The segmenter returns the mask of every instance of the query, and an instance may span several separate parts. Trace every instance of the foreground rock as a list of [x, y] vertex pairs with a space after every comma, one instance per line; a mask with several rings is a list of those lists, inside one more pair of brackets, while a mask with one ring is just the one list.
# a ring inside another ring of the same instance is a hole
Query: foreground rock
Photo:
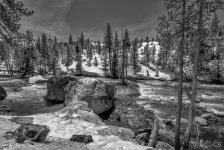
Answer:
[[73, 135], [70, 140], [71, 141], [79, 142], [87, 144], [93, 142], [92, 136], [90, 135]]
[[115, 102], [115, 105], [116, 107], [113, 113], [112, 113], [107, 121], [104, 121], [112, 125], [121, 126], [132, 129], [132, 130], [136, 132], [141, 129], [151, 128], [153, 126], [153, 122], [155, 118], [155, 116], [152, 111], [145, 110], [144, 108], [138, 105], [133, 103], [131, 98], [129, 99], [127, 99], [123, 98], [125, 99], [120, 99]]
[[11, 121], [18, 124], [24, 125], [28, 125], [33, 123], [33, 118], [31, 117], [13, 117], [9, 120]]
[[202, 117], [195, 117], [195, 122], [202, 126], [207, 126], [208, 124], [206, 119]]
[[46, 126], [34, 124], [29, 124], [31, 125], [23, 125], [21, 126], [13, 132], [11, 131], [5, 133], [8, 134], [10, 137], [10, 134], [15, 138], [17, 143], [23, 143], [27, 140], [29, 140], [33, 142], [37, 142], [42, 143], [44, 142], [49, 132], [49, 128]]
[[74, 81], [78, 79], [76, 79], [71, 77], [65, 76], [60, 76], [56, 77], [53, 77], [48, 80], [47, 85], [47, 92], [45, 96], [44, 95], [45, 100], [46, 100], [58, 103], [59, 102], [64, 102], [65, 100], [65, 94], [64, 89], [67, 84], [71, 81]]
[[88, 105], [94, 112], [95, 113], [99, 115], [100, 114], [113, 108], [114, 106], [114, 96], [116, 91], [114, 86], [99, 80], [91, 78], [82, 78], [84, 79], [80, 79], [77, 81], [73, 81], [68, 84], [65, 89], [65, 106], [71, 106], [75, 104], [80, 101], [84, 101], [88, 103]]
[[0, 86], [0, 100], [4, 100], [7, 96], [6, 92], [4, 88]]
[[[34, 115], [29, 117], [33, 117], [33, 123], [35, 124], [44, 125], [48, 126], [50, 131], [46, 140], [51, 139], [52, 144], [59, 139], [64, 139], [65, 141], [69, 141], [73, 135], [92, 135], [93, 142], [87, 144], [86, 147], [90, 150], [102, 150], [109, 149], [113, 150], [117, 149], [130, 150], [145, 150], [149, 147], [138, 145], [133, 139], [134, 133], [129, 129], [118, 127], [113, 126], [108, 126], [102, 122], [100, 118], [96, 114], [92, 113], [92, 111], [88, 106], [87, 102], [80, 102], [75, 105], [70, 106], [58, 111], [54, 113]], [[15, 149], [17, 145], [10, 145], [10, 149]], [[43, 144], [44, 147], [49, 144]], [[37, 150], [41, 150], [38, 146]], [[80, 150], [84, 150], [84, 148], [80, 148]], [[34, 147], [37, 145], [35, 143]], [[1, 127], [1, 122], [0, 125]]]

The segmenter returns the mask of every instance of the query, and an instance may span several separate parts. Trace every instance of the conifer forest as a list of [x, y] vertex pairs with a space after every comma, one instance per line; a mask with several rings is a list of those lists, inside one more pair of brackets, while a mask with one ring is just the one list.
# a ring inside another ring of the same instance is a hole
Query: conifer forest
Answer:
[[0, 0], [0, 150], [224, 150], [224, 0]]

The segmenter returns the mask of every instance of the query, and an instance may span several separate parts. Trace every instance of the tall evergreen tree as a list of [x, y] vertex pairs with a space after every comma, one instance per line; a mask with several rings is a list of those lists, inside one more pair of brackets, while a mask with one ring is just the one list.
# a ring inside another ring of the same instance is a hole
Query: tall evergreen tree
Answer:
[[101, 55], [101, 44], [99, 40], [98, 39], [97, 46], [97, 51], [98, 55]]
[[14, 37], [18, 35], [18, 31], [20, 27], [19, 21], [21, 20], [22, 16], [29, 16], [33, 14], [33, 12], [26, 8], [24, 8], [24, 6], [23, 2], [19, 1], [11, 0], [4, 0], [0, 1], [0, 12], [1, 10], [0, 17], [1, 18], [0, 25], [0, 38], [4, 41], [11, 44]]
[[85, 40], [83, 32], [82, 32], [79, 40], [79, 44], [81, 48], [81, 54], [85, 53], [84, 52], [84, 42]]
[[111, 56], [113, 45], [113, 36], [111, 30], [110, 24], [108, 22], [107, 26], [104, 36], [104, 40], [105, 48], [108, 52], [109, 58], [109, 69], [111, 73], [112, 71], [112, 65]]
[[76, 60], [77, 58], [77, 63], [76, 70], [79, 75], [82, 75], [82, 53], [79, 47], [79, 42], [77, 42], [76, 47], [75, 45], [77, 57]]
[[42, 36], [41, 43], [42, 41], [41, 48], [41, 52], [42, 60], [44, 67], [44, 72], [42, 73], [46, 74], [47, 72], [47, 68], [46, 70], [47, 65], [48, 51], [47, 41], [47, 37], [45, 33], [43, 33]]
[[150, 56], [149, 45], [149, 39], [147, 35], [145, 42], [146, 40], [146, 46], [144, 47], [145, 61], [147, 67], [149, 67], [150, 60]]
[[69, 45], [73, 45], [73, 39], [71, 34], [70, 34], [68, 42]]
[[118, 61], [119, 57], [118, 59], [119, 44], [118, 34], [116, 30], [115, 32], [114, 45], [113, 51], [112, 66], [112, 72], [111, 73], [113, 78], [117, 78], [118, 76]]
[[126, 29], [124, 34], [124, 38], [123, 36], [123, 32], [122, 35], [122, 84], [124, 84], [124, 85], [128, 83], [124, 80], [127, 79], [127, 68], [128, 52], [129, 51], [131, 44], [130, 42], [128, 30]]
[[154, 43], [152, 51], [152, 63], [155, 63], [155, 55], [156, 49], [156, 45]]
[[106, 48], [105, 49], [105, 45], [104, 45], [101, 50], [102, 67], [104, 67], [102, 69], [106, 75], [107, 72], [108, 74], [109, 68], [108, 70], [109, 63], [108, 56], [108, 52]]
[[138, 38], [134, 39], [132, 49], [132, 56], [131, 54], [132, 58], [132, 64], [134, 73], [135, 75], [138, 71], [138, 39], [136, 39]]

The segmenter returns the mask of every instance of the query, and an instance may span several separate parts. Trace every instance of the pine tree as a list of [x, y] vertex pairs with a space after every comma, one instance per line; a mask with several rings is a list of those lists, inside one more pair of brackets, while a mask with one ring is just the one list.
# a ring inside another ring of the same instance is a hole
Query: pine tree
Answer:
[[156, 49], [156, 45], [154, 43], [152, 53], [152, 62], [154, 65], [155, 61], [155, 55]]
[[114, 45], [113, 51], [112, 66], [112, 72], [111, 73], [113, 78], [117, 78], [118, 76], [118, 58], [119, 44], [118, 34], [116, 30], [115, 32]]
[[20, 25], [19, 21], [21, 20], [22, 16], [31, 16], [33, 13], [33, 11], [29, 11], [29, 9], [25, 8], [23, 2], [19, 1], [11, 0], [4, 0], [0, 1], [0, 12], [1, 10], [0, 17], [1, 18], [0, 25], [0, 36], [4, 42], [12, 44], [12, 38], [18, 35], [18, 31], [20, 27]]
[[94, 60], [94, 66], [97, 67], [98, 65], [98, 61], [95, 55]]
[[108, 52], [106, 48], [105, 47], [104, 45], [101, 50], [103, 50], [101, 52], [102, 66], [103, 68], [102, 69], [106, 75], [107, 72], [108, 74], [109, 69], [108, 68], [109, 64], [108, 57]]
[[26, 43], [27, 47], [25, 47], [24, 56], [25, 60], [24, 61], [25, 63], [24, 72], [22, 76], [23, 77], [24, 77], [28, 74], [30, 73], [30, 52], [32, 51], [32, 47], [33, 35], [30, 31], [26, 31]]
[[134, 39], [132, 47], [132, 56], [131, 54], [132, 58], [132, 64], [134, 73], [135, 75], [138, 71], [138, 39], [136, 39], [138, 38]]
[[101, 44], [99, 40], [98, 39], [97, 46], [97, 51], [98, 55], [101, 55]]
[[108, 22], [107, 26], [104, 36], [104, 42], [105, 46], [104, 46], [106, 50], [107, 52], [108, 50], [109, 60], [109, 69], [111, 74], [112, 72], [112, 65], [111, 56], [113, 45], [113, 36], [111, 30], [110, 24]]
[[77, 57], [76, 60], [77, 58], [77, 63], [76, 70], [79, 75], [82, 75], [82, 54], [79, 48], [79, 42], [77, 42], [76, 47], [75, 45]]
[[71, 34], [70, 34], [68, 42], [69, 45], [73, 45], [73, 39]]
[[150, 56], [149, 45], [149, 39], [147, 35], [146, 39], [146, 43], [147, 43], [145, 47], [144, 47], [145, 61], [147, 67], [149, 67], [150, 60]]
[[131, 54], [132, 58], [132, 64], [134, 73], [135, 75], [138, 71], [138, 39], [137, 38], [133, 41], [132, 52], [132, 56]]
[[42, 41], [41, 48], [41, 52], [42, 60], [44, 67], [44, 72], [42, 73], [46, 74], [47, 72], [46, 66], [47, 66], [48, 51], [48, 50], [47, 46], [48, 48], [47, 43], [47, 38], [46, 34], [43, 33], [42, 36], [41, 43]]
[[83, 32], [82, 31], [81, 36], [79, 40], [79, 44], [81, 48], [81, 54], [85, 53], [84, 52], [84, 42], [85, 40]]
[[[221, 54], [220, 47], [220, 35], [221, 31], [219, 23], [220, 23], [220, 21], [216, 12], [215, 11], [214, 17], [212, 19], [210, 27], [210, 38], [212, 45], [212, 50], [213, 54], [212, 59], [216, 59], [217, 61], [217, 65], [216, 78], [217, 82], [218, 82], [221, 75], [220, 74], [220, 61], [221, 57], [220, 52]], [[215, 49], [216, 49], [216, 53], [215, 55], [215, 51], [214, 53]]]
[[124, 39], [123, 36], [123, 32], [122, 35], [122, 84], [125, 85], [128, 83], [124, 80], [127, 79], [127, 68], [128, 52], [129, 50], [131, 45], [130, 42], [128, 30], [126, 28], [124, 35]]
[[54, 77], [56, 75], [56, 71], [59, 57], [58, 47], [57, 38], [55, 37], [52, 51], [52, 57], [53, 57], [51, 66], [53, 67], [51, 67], [53, 71], [53, 72]]

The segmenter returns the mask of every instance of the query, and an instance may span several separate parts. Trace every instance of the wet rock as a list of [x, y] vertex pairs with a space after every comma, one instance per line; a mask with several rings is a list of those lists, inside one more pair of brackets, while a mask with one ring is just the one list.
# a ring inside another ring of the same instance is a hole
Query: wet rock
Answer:
[[157, 142], [156, 149], [169, 150], [174, 150], [174, 148], [170, 145], [166, 143], [162, 142], [158, 141], [160, 142]]
[[5, 115], [8, 114], [6, 115], [12, 114], [10, 113], [14, 110], [13, 109], [11, 106], [1, 105], [0, 108], [0, 113], [1, 115]]
[[0, 86], [0, 100], [4, 100], [7, 96], [7, 94], [4, 88]]
[[47, 126], [34, 124], [29, 124], [31, 125], [23, 125], [21, 126], [13, 132], [12, 133], [12, 134], [15, 138], [17, 143], [22, 143], [27, 140], [30, 140], [34, 142], [43, 143], [45, 141], [46, 137], [47, 136], [49, 132], [49, 128]]
[[126, 127], [132, 129], [133, 131], [137, 131], [140, 129], [148, 128], [152, 127], [153, 123], [153, 121], [155, 117], [152, 111], [146, 110], [142, 107], [138, 105], [131, 102], [129, 101], [131, 100], [120, 99], [122, 100], [116, 101], [115, 106], [116, 104], [115, 112], [120, 115], [120, 121], [114, 122], [114, 123], [112, 122], [113, 125], [116, 125]]
[[121, 139], [126, 140], [133, 140], [133, 136], [134, 138], [135, 136], [134, 132], [130, 129], [121, 127], [109, 126], [108, 127], [98, 131], [98, 134], [103, 136], [112, 135], [119, 136]]
[[141, 129], [135, 132], [135, 136], [136, 136], [143, 133], [147, 133], [151, 134], [152, 129], [151, 128], [147, 128], [145, 129]]
[[[182, 118], [181, 119], [181, 124], [187, 124], [188, 123], [188, 119]], [[173, 121], [172, 119], [172, 123], [175, 127], [176, 123], [176, 119], [174, 119]]]
[[150, 138], [151, 133], [151, 129], [141, 129], [136, 132], [135, 133], [135, 139], [140, 145], [144, 145], [144, 146], [148, 145]]
[[90, 78], [82, 78], [84, 79], [79, 79], [77, 83], [76, 81], [71, 82], [66, 86], [65, 91], [65, 106], [70, 106], [75, 104], [79, 101], [83, 101], [87, 102], [89, 107], [97, 114], [100, 114], [114, 107], [114, 96], [116, 91], [114, 86], [96, 79]]
[[202, 126], [207, 126], [208, 124], [206, 119], [201, 117], [195, 117], [195, 122]]
[[211, 113], [207, 114], [205, 114], [201, 115], [201, 117], [206, 119], [209, 118], [213, 118], [215, 116]]
[[77, 79], [72, 77], [66, 76], [55, 76], [57, 77], [53, 77], [48, 80], [47, 85], [47, 92], [45, 96], [44, 95], [44, 99], [50, 101], [58, 103], [59, 102], [64, 102], [65, 100], [65, 94], [64, 89], [69, 82], [72, 81], [77, 81]]
[[90, 135], [73, 135], [70, 140], [71, 141], [73, 141], [87, 144], [91, 142], [93, 142], [92, 136]]
[[150, 134], [146, 133], [142, 133], [140, 134], [135, 137], [135, 140], [141, 145], [146, 146], [149, 142], [150, 138]]
[[120, 114], [114, 111], [113, 111], [111, 115], [110, 113], [110, 116], [108, 120], [111, 121], [121, 121], [121, 117]]
[[33, 123], [33, 117], [12, 117], [10, 120], [15, 123], [23, 125], [28, 125]]

